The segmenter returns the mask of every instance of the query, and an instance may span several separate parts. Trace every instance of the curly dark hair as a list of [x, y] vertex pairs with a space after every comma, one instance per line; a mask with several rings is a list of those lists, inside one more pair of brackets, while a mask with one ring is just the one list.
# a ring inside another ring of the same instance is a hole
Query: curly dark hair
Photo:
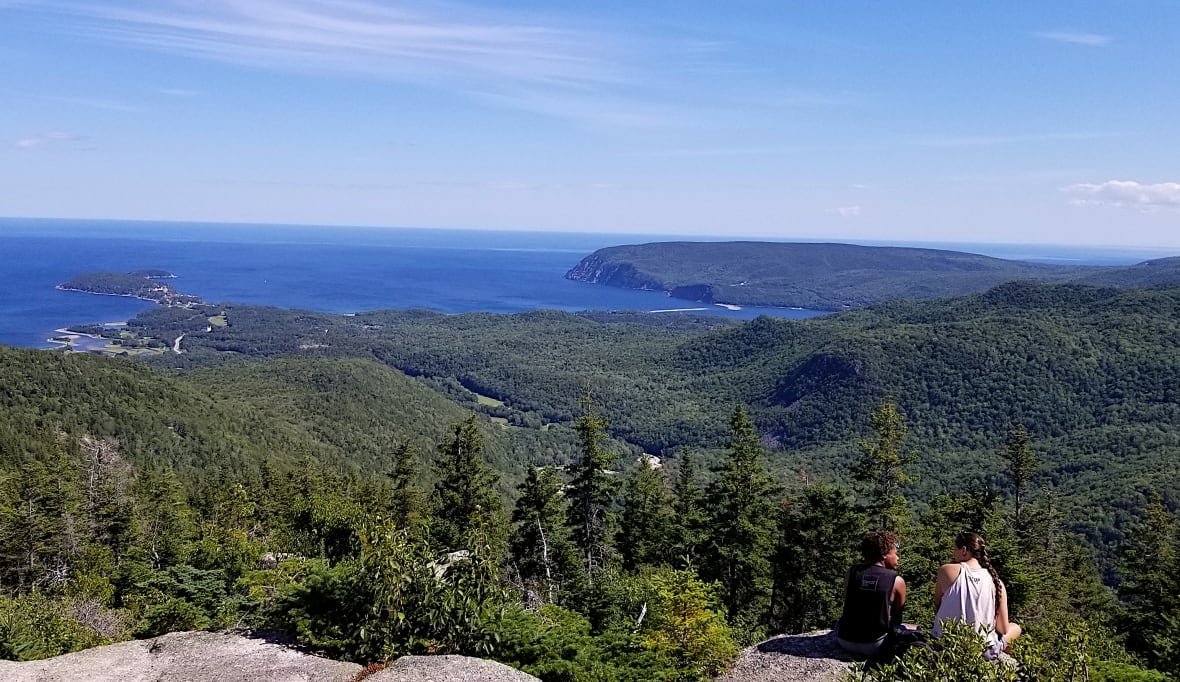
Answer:
[[889, 553], [890, 549], [899, 546], [899, 537], [895, 532], [879, 530], [867, 532], [863, 537], [860, 544], [860, 550], [863, 561], [867, 564], [873, 564], [880, 561]]

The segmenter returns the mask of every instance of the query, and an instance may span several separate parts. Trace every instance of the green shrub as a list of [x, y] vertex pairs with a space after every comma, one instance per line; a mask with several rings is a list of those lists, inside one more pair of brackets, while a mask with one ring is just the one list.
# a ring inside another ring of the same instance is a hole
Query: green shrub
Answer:
[[66, 601], [60, 598], [53, 598], [34, 592], [11, 598], [0, 598], [0, 658], [16, 660], [33, 660], [51, 657], [107, 643], [97, 633], [69, 616], [69, 610]]
[[1098, 661], [1093, 664], [1091, 682], [1168, 682], [1170, 678], [1162, 672], [1142, 668], [1126, 663], [1107, 661]]
[[643, 682], [672, 679], [677, 675], [666, 657], [645, 647], [637, 636], [627, 630], [615, 629], [592, 636], [590, 621], [580, 614], [554, 605], [545, 605], [535, 612], [516, 606], [508, 608], [496, 627], [495, 637], [498, 643], [494, 658], [532, 674], [545, 682]]
[[723, 672], [737, 658], [738, 648], [714, 590], [702, 581], [691, 571], [662, 570], [650, 575], [648, 580], [651, 590], [648, 619], [643, 640], [645, 646], [669, 658], [681, 674], [681, 679], [708, 679]]

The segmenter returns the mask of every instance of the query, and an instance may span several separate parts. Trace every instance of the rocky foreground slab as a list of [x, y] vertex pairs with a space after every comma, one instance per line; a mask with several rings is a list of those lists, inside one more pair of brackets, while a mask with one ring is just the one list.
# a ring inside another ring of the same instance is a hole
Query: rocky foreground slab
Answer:
[[717, 678], [717, 682], [794, 682], [798, 681], [821, 682], [838, 682], [851, 670], [855, 660], [846, 652], [839, 648], [831, 631], [824, 630], [801, 634], [777, 636], [743, 650], [733, 668], [724, 676]]
[[[0, 680], [11, 682], [349, 682], [361, 678], [362, 666], [306, 654], [265, 638], [210, 632], [178, 632], [147, 640], [130, 641], [86, 650], [40, 661], [22, 662], [0, 661]], [[384, 670], [362, 677], [367, 682], [539, 682], [535, 677], [496, 662], [459, 656], [408, 657], [396, 660]]]

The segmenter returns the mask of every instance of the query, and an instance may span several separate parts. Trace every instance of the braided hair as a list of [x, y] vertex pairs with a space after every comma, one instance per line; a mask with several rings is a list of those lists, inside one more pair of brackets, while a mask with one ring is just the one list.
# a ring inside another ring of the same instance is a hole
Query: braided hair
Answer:
[[976, 533], [965, 531], [956, 536], [954, 543], [957, 548], [964, 549], [976, 559], [981, 567], [987, 569], [991, 576], [995, 587], [995, 602], [998, 609], [1003, 585], [997, 572], [992, 565], [987, 553], [987, 547], [983, 537]]

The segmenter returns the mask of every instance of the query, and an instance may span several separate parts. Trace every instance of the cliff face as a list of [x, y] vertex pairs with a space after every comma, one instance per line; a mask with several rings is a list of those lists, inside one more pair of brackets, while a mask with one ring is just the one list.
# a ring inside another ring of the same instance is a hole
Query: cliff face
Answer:
[[598, 252], [583, 259], [565, 275], [566, 279], [596, 284], [603, 284], [616, 287], [645, 290], [662, 291], [667, 288], [660, 280], [639, 270], [629, 262], [614, 261]]

